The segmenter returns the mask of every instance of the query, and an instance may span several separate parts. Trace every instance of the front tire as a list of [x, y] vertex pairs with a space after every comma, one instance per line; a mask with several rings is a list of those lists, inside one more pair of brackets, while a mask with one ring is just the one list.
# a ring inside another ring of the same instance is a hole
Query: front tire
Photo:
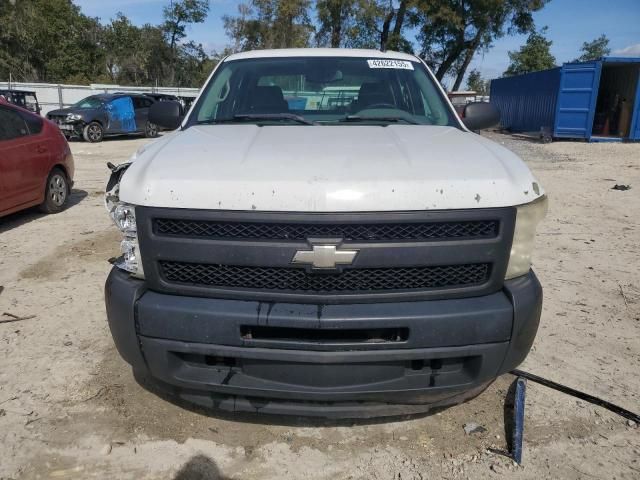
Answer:
[[144, 134], [146, 138], [154, 138], [158, 136], [158, 129], [157, 125], [148, 121], [147, 122], [145, 126]]
[[85, 141], [92, 143], [97, 143], [103, 141], [103, 129], [101, 125], [97, 122], [92, 122], [88, 124], [83, 128], [83, 137]]
[[45, 188], [45, 197], [43, 202], [39, 207], [42, 212], [50, 214], [54, 214], [63, 210], [68, 200], [70, 191], [68, 178], [64, 172], [58, 168], [54, 168], [48, 176]]

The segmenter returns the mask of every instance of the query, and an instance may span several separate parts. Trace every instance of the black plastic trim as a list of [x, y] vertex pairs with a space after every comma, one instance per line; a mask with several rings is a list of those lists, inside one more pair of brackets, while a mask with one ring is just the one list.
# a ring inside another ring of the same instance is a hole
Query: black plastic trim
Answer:
[[108, 324], [115, 344], [122, 358], [137, 369], [147, 368], [140, 348], [137, 333], [137, 302], [146, 290], [146, 284], [141, 280], [133, 278], [126, 273], [113, 266], [105, 285], [105, 301]]
[[[118, 351], [137, 373], [144, 372], [182, 398], [201, 405], [234, 410], [343, 417], [391, 415], [395, 412], [424, 411], [435, 405], [453, 404], [478, 393], [497, 376], [513, 369], [526, 357], [538, 329], [542, 299], [540, 284], [533, 273], [505, 282], [503, 291], [476, 298], [394, 303], [335, 305], [328, 306], [214, 299], [168, 295], [146, 290], [144, 283], [115, 268], [109, 276], [105, 290], [109, 325]], [[242, 325], [275, 326], [316, 329], [405, 328], [409, 333], [405, 341], [367, 344], [297, 342], [278, 338], [258, 340], [242, 338]]]
[[[509, 340], [512, 331], [513, 309], [507, 297], [502, 291], [482, 297], [399, 303], [332, 305], [318, 305], [215, 299], [167, 295], [149, 291], [137, 303], [138, 333], [144, 336], [200, 343], [214, 343], [220, 345], [252, 347], [257, 346], [286, 349], [339, 351], [344, 350], [374, 350], [392, 348], [424, 348], [498, 342]], [[248, 339], [241, 336], [241, 326], [264, 326], [294, 328], [343, 329], [409, 328], [409, 337], [400, 347], [393, 343], [368, 344], [343, 342], [334, 344], [312, 344]]]
[[[320, 213], [278, 212], [257, 212], [210, 210], [174, 209], [151, 207], [136, 207], [136, 213], [141, 254], [149, 288], [159, 292], [182, 295], [219, 298], [322, 304], [410, 301], [478, 296], [494, 293], [502, 288], [514, 231], [516, 209], [511, 207], [500, 208], [407, 212]], [[290, 264], [297, 251], [309, 249], [309, 243], [302, 241], [274, 241], [171, 237], [154, 233], [154, 218], [167, 218], [224, 221], [253, 221], [283, 223], [305, 222], [312, 223], [378, 223], [439, 222], [473, 220], [498, 220], [501, 224], [496, 238], [483, 238], [385, 242], [343, 242], [347, 247], [360, 250], [353, 264], [346, 268], [373, 268], [481, 263], [491, 263], [489, 280], [479, 285], [422, 290], [357, 293], [333, 293], [329, 294], [213, 287], [178, 284], [166, 281], [161, 274], [158, 262], [162, 260], [192, 263], [298, 268], [310, 268]]]

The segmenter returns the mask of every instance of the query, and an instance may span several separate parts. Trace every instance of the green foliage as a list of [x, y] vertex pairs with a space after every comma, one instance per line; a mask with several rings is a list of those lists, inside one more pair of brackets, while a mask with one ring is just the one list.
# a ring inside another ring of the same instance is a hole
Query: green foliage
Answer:
[[418, 0], [411, 22], [419, 30], [418, 39], [421, 45], [420, 55], [433, 68], [438, 79], [443, 80], [445, 76], [452, 75], [455, 79], [453, 90], [458, 89], [469, 65], [477, 51], [485, 51], [491, 48], [496, 40], [506, 35], [531, 32], [534, 28], [533, 13], [543, 8], [550, 0]]
[[314, 30], [309, 13], [311, 5], [311, 0], [252, 0], [248, 3], [239, 3], [238, 8], [238, 15], [234, 17], [230, 16], [223, 17], [224, 27], [228, 35], [235, 44], [230, 48], [234, 51], [274, 48], [297, 48], [310, 46], [311, 37]]
[[96, 40], [101, 27], [97, 20], [80, 14], [79, 8], [68, 0], [35, 0], [15, 2], [0, 0], [0, 77], [7, 78], [11, 71], [16, 79], [55, 81], [61, 78], [89, 79], [98, 73], [101, 56]]
[[316, 41], [319, 46], [328, 46], [336, 48], [343, 46], [350, 30], [357, 25], [356, 18], [358, 4], [358, 0], [318, 0], [316, 3], [316, 13], [319, 24], [319, 28], [316, 34]]
[[573, 61], [577, 62], [582, 62], [594, 60], [607, 56], [611, 53], [611, 48], [609, 48], [609, 39], [603, 34], [590, 42], [584, 42], [580, 50], [583, 54]]
[[490, 81], [486, 80], [482, 78], [481, 73], [476, 69], [472, 69], [467, 78], [467, 89], [471, 91], [475, 91], [479, 95], [488, 95]]
[[203, 22], [209, 9], [208, 0], [188, 0], [174, 1], [164, 10], [165, 22], [158, 26], [150, 25], [134, 26], [124, 14], [119, 13], [106, 25], [81, 13], [80, 8], [70, 0], [24, 0], [18, 1], [0, 0], [0, 79], [8, 79], [10, 72], [16, 81], [35, 81], [85, 84], [95, 82], [117, 83], [127, 85], [164, 85], [197, 87], [208, 74], [215, 63], [204, 51], [202, 46], [192, 42], [182, 43], [188, 23]]
[[516, 52], [509, 52], [508, 54], [511, 62], [508, 68], [504, 73], [504, 76], [510, 76], [533, 72], [553, 68], [557, 65], [555, 58], [551, 53], [550, 48], [553, 42], [544, 37], [548, 27], [545, 27], [538, 32], [532, 32], [527, 39], [526, 43]]
[[[386, 8], [381, 2], [374, 0], [357, 0], [355, 7], [354, 20], [345, 32], [343, 46], [349, 48], [380, 48], [382, 30], [381, 30]], [[390, 45], [386, 45], [391, 49]]]
[[[476, 54], [491, 48], [496, 39], [509, 34], [534, 32], [533, 14], [550, 0], [244, 0], [238, 3], [237, 15], [223, 17], [224, 27], [231, 42], [223, 53], [252, 49], [321, 46], [359, 48], [377, 48], [411, 52], [415, 49], [435, 71], [438, 79], [455, 78], [454, 89], [459, 87], [470, 63]], [[16, 80], [59, 82], [105, 82], [140, 85], [199, 86], [216, 62], [199, 44], [187, 40], [187, 29], [190, 24], [204, 22], [209, 12], [209, 0], [166, 0], [161, 25], [135, 25], [121, 12], [106, 23], [84, 15], [72, 0], [0, 0], [0, 78], [7, 78], [10, 71]], [[583, 44], [583, 58], [608, 52], [606, 36]], [[512, 52], [517, 61], [524, 52]]]
[[[383, 45], [389, 49], [412, 51], [412, 43], [403, 36], [403, 28], [407, 13], [417, 0], [318, 0], [314, 2], [307, 0], [252, 0], [239, 3], [237, 15], [223, 17], [225, 29], [232, 42], [231, 51], [238, 51], [251, 49], [309, 47], [313, 45], [322, 46], [357, 48], [379, 48]], [[312, 21], [312, 7], [315, 3], [316, 26]]]
[[163, 29], [169, 41], [170, 48], [174, 49], [177, 42], [178, 42], [186, 37], [186, 25], [194, 23], [201, 23], [205, 21], [209, 11], [209, 0], [177, 0], [172, 2], [163, 9], [164, 22]]

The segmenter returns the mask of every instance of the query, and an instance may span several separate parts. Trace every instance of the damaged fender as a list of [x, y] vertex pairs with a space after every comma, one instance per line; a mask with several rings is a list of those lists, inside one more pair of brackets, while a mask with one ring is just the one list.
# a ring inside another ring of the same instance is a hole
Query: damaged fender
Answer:
[[105, 206], [108, 212], [111, 212], [115, 207], [119, 201], [119, 191], [121, 178], [132, 163], [131, 161], [116, 165], [115, 165], [110, 162], [107, 163], [107, 167], [112, 171], [107, 183], [105, 190]]

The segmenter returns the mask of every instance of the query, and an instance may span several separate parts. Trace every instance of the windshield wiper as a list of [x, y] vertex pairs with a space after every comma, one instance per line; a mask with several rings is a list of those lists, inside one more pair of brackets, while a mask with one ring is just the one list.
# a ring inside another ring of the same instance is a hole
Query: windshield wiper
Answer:
[[392, 122], [396, 122], [403, 121], [415, 125], [422, 125], [422, 124], [412, 119], [406, 117], [396, 116], [369, 116], [349, 115], [338, 120], [341, 122], [360, 122], [373, 121]]
[[200, 124], [234, 123], [235, 122], [247, 120], [262, 120], [271, 121], [290, 120], [301, 124], [310, 125], [318, 125], [317, 123], [307, 119], [304, 117], [296, 114], [288, 113], [270, 113], [258, 114], [248, 113], [246, 114], [237, 114], [230, 118], [214, 119], [205, 120], [196, 122]]

